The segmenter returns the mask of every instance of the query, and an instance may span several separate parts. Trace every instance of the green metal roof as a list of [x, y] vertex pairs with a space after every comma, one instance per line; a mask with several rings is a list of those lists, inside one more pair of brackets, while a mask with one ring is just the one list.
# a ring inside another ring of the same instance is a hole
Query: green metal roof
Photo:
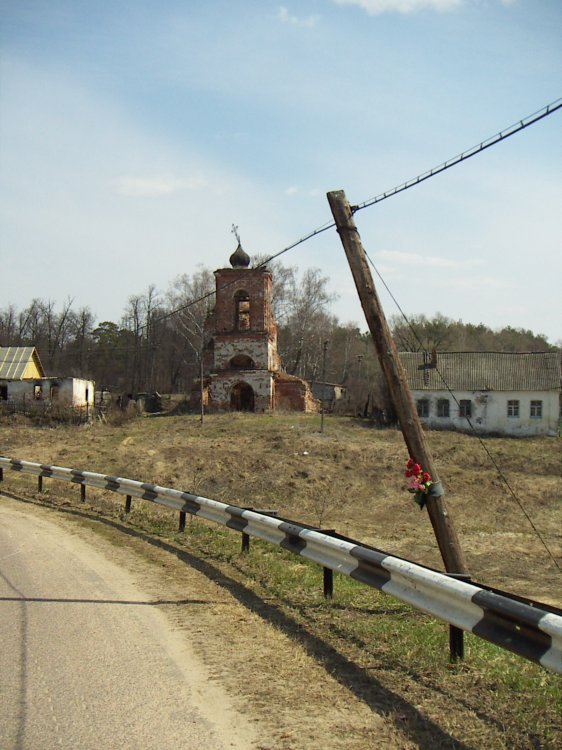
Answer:
[[22, 380], [26, 369], [32, 360], [37, 368], [40, 377], [46, 376], [40, 361], [35, 347], [0, 347], [0, 379], [7, 380]]
[[559, 351], [522, 353], [504, 352], [436, 352], [436, 367], [427, 366], [431, 360], [430, 356], [424, 361], [424, 352], [402, 352], [398, 355], [405, 369], [408, 383], [412, 390], [445, 390], [449, 388], [454, 391], [535, 391], [560, 390], [561, 380], [560, 357]]

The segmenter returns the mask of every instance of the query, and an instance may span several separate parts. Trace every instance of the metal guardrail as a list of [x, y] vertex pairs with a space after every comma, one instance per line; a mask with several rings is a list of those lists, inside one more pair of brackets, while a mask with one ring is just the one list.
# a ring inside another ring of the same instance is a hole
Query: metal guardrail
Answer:
[[0, 473], [5, 468], [13, 471], [80, 484], [84, 500], [86, 486], [107, 490], [126, 495], [130, 506], [130, 498], [135, 497], [167, 507], [182, 514], [189, 513], [247, 535], [264, 540], [386, 593], [461, 630], [471, 632], [479, 637], [537, 663], [550, 670], [562, 674], [562, 616], [503, 594], [495, 593], [473, 583], [466, 582], [406, 560], [280, 518], [226, 504], [187, 492], [148, 483], [85, 471], [0, 457]]

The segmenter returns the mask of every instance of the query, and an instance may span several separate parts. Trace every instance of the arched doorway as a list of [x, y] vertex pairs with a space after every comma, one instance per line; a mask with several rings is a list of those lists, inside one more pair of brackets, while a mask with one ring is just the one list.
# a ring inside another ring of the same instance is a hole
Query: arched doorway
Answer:
[[245, 383], [238, 383], [232, 388], [230, 405], [232, 411], [248, 411], [253, 412], [255, 408], [254, 392], [251, 386]]

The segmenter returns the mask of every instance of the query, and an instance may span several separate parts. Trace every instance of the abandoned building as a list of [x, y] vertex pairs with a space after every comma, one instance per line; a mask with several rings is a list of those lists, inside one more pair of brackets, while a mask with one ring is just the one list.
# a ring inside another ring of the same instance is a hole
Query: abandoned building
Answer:
[[517, 353], [509, 352], [433, 352], [431, 358], [420, 352], [403, 352], [399, 354], [422, 425], [432, 429], [465, 430], [472, 429], [478, 433], [515, 436], [558, 435], [560, 408], [560, 356], [558, 351]]
[[0, 402], [12, 411], [39, 412], [55, 404], [61, 407], [90, 410], [94, 403], [94, 381], [71, 377], [47, 377], [35, 347], [0, 347]]
[[[272, 301], [272, 273], [264, 266], [250, 268], [250, 258], [239, 244], [230, 258], [231, 267], [215, 270], [216, 298], [215, 309], [206, 322], [206, 338], [208, 342], [205, 353], [204, 366], [208, 376], [205, 380], [204, 400], [210, 411], [244, 411], [267, 412], [279, 410], [304, 411], [318, 411], [318, 403], [314, 398], [308, 384], [304, 380], [284, 373], [277, 347], [277, 326], [273, 316]], [[192, 395], [197, 400], [196, 388]]]
[[337, 402], [341, 401], [345, 396], [347, 389], [345, 385], [316, 381], [311, 381], [310, 386], [314, 397], [322, 404], [324, 409], [332, 413]]

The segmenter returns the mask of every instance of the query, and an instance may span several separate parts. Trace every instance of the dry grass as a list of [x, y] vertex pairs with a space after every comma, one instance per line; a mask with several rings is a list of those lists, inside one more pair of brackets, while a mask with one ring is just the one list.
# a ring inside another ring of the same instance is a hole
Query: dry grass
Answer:
[[[240, 555], [240, 537], [195, 519], [180, 536], [171, 513], [134, 501], [134, 512], [127, 522], [168, 540], [209, 562], [247, 593], [248, 606], [286, 633], [375, 712], [386, 715], [409, 739], [403, 746], [466, 748], [562, 748], [560, 713], [562, 691], [559, 678], [471, 636], [467, 636], [467, 661], [454, 667], [447, 662], [446, 627], [346, 578], [337, 578], [335, 600], [323, 601], [320, 569], [266, 544], [253, 542], [250, 556]], [[326, 418], [324, 435], [319, 433], [319, 417], [298, 415], [222, 415], [207, 417], [203, 426], [192, 416], [145, 418], [120, 426], [94, 425], [88, 428], [36, 429], [24, 423], [0, 425], [3, 455], [124, 476], [182, 489], [241, 506], [277, 509], [281, 515], [329, 528], [419, 562], [442, 568], [427, 513], [419, 511], [404, 488], [402, 471], [407, 455], [400, 432], [372, 430], [360, 422], [343, 418]], [[436, 432], [428, 436], [473, 578], [522, 595], [561, 605], [561, 574], [486, 453], [491, 454], [547, 546], [561, 565], [562, 492], [559, 439], [485, 439], [452, 433]], [[121, 500], [108, 493], [96, 493], [95, 505], [107, 515], [122, 519]], [[48, 483], [49, 496], [57, 503], [69, 496], [69, 487]]]
[[[302, 415], [262, 416], [236, 414], [209, 416], [201, 428], [197, 417], [187, 416], [138, 419], [122, 426], [62, 427], [42, 430], [22, 424], [0, 427], [4, 455], [128, 477], [183, 489], [226, 502], [258, 508], [275, 508], [283, 515], [328, 528], [424, 564], [442, 567], [427, 514], [418, 510], [405, 488], [402, 471], [407, 455], [400, 431], [368, 429], [363, 423], [344, 418], [326, 418], [324, 435], [319, 433], [319, 417]], [[428, 439], [447, 492], [447, 499], [474, 579], [527, 596], [562, 606], [560, 575], [540, 538], [559, 561], [562, 556], [562, 491], [560, 439], [552, 438], [507, 439], [489, 438], [481, 443], [474, 437], [456, 433], [431, 432]], [[486, 454], [487, 450], [493, 457], [539, 533], [539, 537]]]

